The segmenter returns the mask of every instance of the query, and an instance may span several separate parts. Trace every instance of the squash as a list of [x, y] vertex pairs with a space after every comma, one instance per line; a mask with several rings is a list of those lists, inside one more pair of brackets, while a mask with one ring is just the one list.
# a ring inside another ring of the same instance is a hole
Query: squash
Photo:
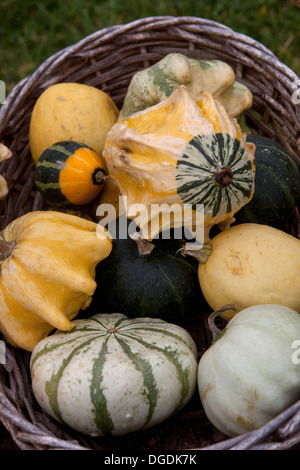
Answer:
[[90, 316], [96, 313], [110, 313], [119, 311], [130, 317], [156, 317], [182, 326], [188, 317], [205, 310], [206, 304], [199, 286], [197, 271], [198, 262], [193, 257], [185, 258], [179, 253], [183, 241], [179, 238], [169, 238], [162, 238], [168, 235], [165, 231], [161, 237], [154, 240], [151, 244], [145, 243], [139, 238], [135, 239], [131, 238], [137, 229], [136, 224], [122, 216], [117, 219], [115, 228], [113, 222], [108, 225], [109, 232], [114, 238], [112, 242], [113, 248], [109, 256], [96, 267], [96, 278], [97, 286], [90, 306], [79, 316]]
[[235, 74], [232, 68], [225, 62], [218, 60], [202, 60], [189, 58], [182, 54], [176, 53], [170, 53], [162, 59], [151, 66], [134, 74], [129, 85], [118, 120], [122, 120], [132, 114], [152, 106], [168, 98], [177, 87], [184, 84], [193, 98], [200, 92], [209, 92], [216, 99], [224, 105], [230, 117], [237, 117], [245, 110], [251, 107], [253, 98], [249, 89], [242, 83], [235, 80]]
[[37, 343], [54, 329], [69, 330], [74, 326], [71, 320], [78, 314], [79, 310], [87, 307], [96, 288], [95, 275], [96, 265], [111, 253], [112, 245], [108, 232], [102, 227], [98, 227], [96, 223], [71, 215], [53, 211], [35, 211], [27, 214], [11, 222], [0, 234], [0, 330], [11, 345], [31, 351]]
[[213, 343], [202, 356], [199, 363], [197, 378], [199, 393], [204, 410], [211, 423], [220, 431], [230, 437], [252, 431], [261, 427], [300, 399], [299, 349], [300, 327], [300, 314], [282, 305], [270, 304], [251, 306], [241, 311], [230, 321], [222, 332], [215, 331], [217, 335]]
[[[9, 190], [7, 182], [5, 178], [0, 174], [0, 200], [4, 200], [7, 196], [9, 192]], [[0, 143], [0, 163], [3, 161], [12, 157], [12, 153], [9, 148], [4, 145]]]
[[82, 84], [69, 82], [71, 83], [58, 83], [50, 86], [44, 90], [35, 103], [30, 120], [29, 135], [30, 149], [35, 164], [42, 153], [42, 152], [58, 141], [72, 140], [84, 143], [92, 148], [101, 157], [107, 132], [117, 120], [119, 112], [118, 108], [108, 94], [92, 86]]
[[141, 318], [129, 319], [124, 315], [116, 313], [113, 314], [98, 314], [88, 319], [74, 320], [75, 326], [71, 332], [58, 332], [40, 342], [35, 348], [31, 356], [30, 367], [34, 395], [42, 408], [55, 419], [85, 434], [95, 436], [118, 436], [149, 428], [163, 421], [183, 407], [192, 397], [196, 389], [197, 373], [196, 347], [194, 341], [186, 330], [158, 319]]
[[[236, 120], [230, 120], [225, 108], [208, 93], [198, 94], [194, 101], [185, 86], [181, 85], [165, 100], [158, 104], [116, 123], [108, 133], [103, 153], [109, 173], [126, 199], [127, 213], [128, 218], [136, 218], [138, 203], [147, 209], [138, 218], [143, 238], [150, 240], [162, 229], [161, 223], [150, 223], [158, 217], [157, 211], [164, 210], [162, 205], [167, 205], [166, 213], [175, 205], [174, 218], [170, 222], [170, 227], [180, 225], [183, 219], [182, 213], [190, 211], [195, 225], [198, 217], [201, 224], [205, 226], [207, 233], [212, 225], [221, 223], [225, 225], [232, 222], [234, 214], [253, 197], [255, 168], [253, 160], [254, 145], [246, 142]], [[204, 220], [199, 206], [204, 206]]]
[[[251, 306], [262, 304], [280, 304], [290, 308], [300, 313], [300, 240], [291, 235], [273, 227], [251, 223], [233, 226], [215, 236], [211, 241], [211, 253], [207, 258], [206, 262], [200, 262], [198, 268], [199, 283], [203, 294], [210, 307], [215, 310], [226, 304], [236, 304], [237, 312]], [[229, 311], [223, 314], [226, 320], [230, 319], [235, 313]]]
[[297, 204], [300, 200], [300, 180], [299, 171], [294, 161], [287, 151], [278, 143], [268, 138], [258, 135], [247, 135], [247, 142], [255, 143], [255, 165], [256, 169], [255, 180], [255, 191], [252, 200], [235, 214], [236, 223], [258, 223], [272, 226], [280, 229], [284, 229], [285, 225], [289, 220]]
[[36, 164], [35, 177], [36, 185], [47, 201], [58, 204], [85, 205], [89, 203], [99, 195], [107, 178], [106, 172], [101, 159], [95, 151], [88, 146], [79, 142], [69, 141], [62, 141], [54, 144], [50, 147], [43, 151]]

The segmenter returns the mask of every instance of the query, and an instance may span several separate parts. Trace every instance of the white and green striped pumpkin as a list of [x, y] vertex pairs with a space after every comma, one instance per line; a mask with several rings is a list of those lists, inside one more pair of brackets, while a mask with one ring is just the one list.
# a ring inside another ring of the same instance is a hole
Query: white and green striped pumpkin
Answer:
[[181, 409], [192, 397], [196, 389], [197, 373], [196, 346], [188, 332], [182, 328], [159, 319], [147, 318], [130, 319], [123, 314], [98, 314], [86, 319], [77, 319], [73, 330], [67, 333], [58, 331], [40, 342], [33, 351], [30, 362], [33, 391], [40, 406], [52, 417], [78, 431], [91, 436], [121, 435], [154, 426]]

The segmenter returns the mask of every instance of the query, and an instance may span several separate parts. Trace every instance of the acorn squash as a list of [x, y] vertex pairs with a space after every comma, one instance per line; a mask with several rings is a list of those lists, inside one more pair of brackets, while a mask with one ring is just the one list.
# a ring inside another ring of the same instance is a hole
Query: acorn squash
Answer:
[[294, 161], [287, 151], [278, 143], [268, 138], [258, 135], [251, 135], [247, 134], [247, 142], [255, 143], [255, 165], [256, 169], [255, 180], [255, 191], [252, 200], [235, 214], [236, 223], [258, 223], [272, 226], [280, 229], [284, 229], [300, 199], [300, 178], [299, 171]]
[[[171, 227], [181, 223], [183, 218], [182, 213], [191, 212], [195, 222], [199, 216], [199, 223], [204, 224], [208, 233], [212, 225], [221, 223], [225, 225], [232, 223], [233, 215], [253, 197], [255, 169], [253, 160], [254, 146], [246, 141], [236, 120], [230, 120], [225, 108], [208, 93], [199, 94], [194, 100], [182, 84], [168, 98], [157, 105], [136, 113], [114, 125], [108, 134], [103, 153], [110, 174], [126, 199], [127, 214], [128, 218], [136, 218], [137, 204], [145, 207], [146, 211], [140, 215], [138, 224], [142, 231], [142, 237], [150, 240], [162, 229], [162, 225], [153, 223], [158, 217], [157, 212], [167, 205], [166, 212], [175, 206], [174, 217], [170, 222]], [[204, 220], [199, 207], [204, 208]], [[206, 232], [204, 242], [207, 238]]]
[[155, 238], [151, 244], [145, 243], [140, 239], [131, 238], [138, 229], [134, 222], [123, 216], [116, 219], [116, 230], [111, 223], [108, 227], [109, 233], [114, 237], [112, 241], [113, 248], [109, 256], [96, 267], [96, 278], [97, 285], [91, 305], [84, 312], [80, 312], [80, 316], [85, 317], [97, 313], [108, 313], [119, 311], [130, 317], [151, 317], [160, 318], [169, 322], [182, 325], [188, 317], [205, 310], [207, 306], [199, 285], [197, 273], [198, 262], [194, 258], [183, 257], [179, 251], [183, 243], [180, 238], [163, 238], [169, 234], [166, 232], [162, 233], [160, 238]]
[[112, 243], [106, 230], [95, 223], [72, 215], [52, 211], [39, 211], [29, 213], [11, 222], [0, 234], [0, 330], [12, 345], [31, 351], [37, 343], [54, 329], [69, 330], [74, 326], [71, 320], [78, 314], [79, 310], [88, 307], [96, 287], [95, 276], [96, 265], [111, 253]]
[[142, 318], [130, 319], [119, 313], [98, 314], [88, 319], [74, 320], [74, 330], [67, 333], [59, 332], [41, 341], [33, 351], [30, 364], [33, 392], [41, 407], [53, 418], [85, 434], [95, 436], [118, 436], [149, 428], [163, 421], [182, 408], [192, 397], [196, 389], [197, 373], [196, 347], [192, 338], [186, 330], [158, 319]]

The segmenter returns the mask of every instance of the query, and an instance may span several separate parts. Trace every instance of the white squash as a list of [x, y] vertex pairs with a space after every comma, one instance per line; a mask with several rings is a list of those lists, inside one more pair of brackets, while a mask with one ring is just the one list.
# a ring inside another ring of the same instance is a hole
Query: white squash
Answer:
[[287, 307], [273, 304], [266, 304], [247, 308], [236, 314], [229, 322], [219, 337], [200, 359], [198, 370], [198, 386], [201, 400], [205, 413], [213, 425], [227, 436], [239, 435], [259, 428], [297, 401], [300, 397], [300, 367], [297, 350], [297, 344], [299, 350], [300, 330], [300, 315]]
[[33, 351], [31, 359], [31, 375], [34, 394], [41, 407], [54, 418], [85, 434], [92, 435], [121, 435], [141, 429], [146, 429], [164, 420], [184, 406], [194, 394], [197, 383], [197, 364], [195, 343], [187, 331], [180, 327], [158, 319], [142, 318], [128, 319], [125, 315], [117, 314], [99, 314], [87, 319], [75, 320], [75, 327], [69, 333], [59, 332], [41, 341]]

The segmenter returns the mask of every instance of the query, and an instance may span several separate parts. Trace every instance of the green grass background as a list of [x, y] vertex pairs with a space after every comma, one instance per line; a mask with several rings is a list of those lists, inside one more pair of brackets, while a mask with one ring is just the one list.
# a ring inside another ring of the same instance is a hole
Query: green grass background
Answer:
[[1, 0], [0, 9], [0, 37], [1, 42], [0, 65], [0, 79], [6, 83], [7, 93], [21, 79], [34, 71], [45, 59], [61, 49], [104, 27], [126, 23], [142, 17], [162, 15], [181, 16], [194, 16], [208, 18], [222, 23], [263, 43], [276, 54], [279, 59], [300, 75], [300, 8], [288, 0], [217, 0], [213, 1], [195, 0], [81, 0], [46, 0], [39, 2], [31, 0]]

